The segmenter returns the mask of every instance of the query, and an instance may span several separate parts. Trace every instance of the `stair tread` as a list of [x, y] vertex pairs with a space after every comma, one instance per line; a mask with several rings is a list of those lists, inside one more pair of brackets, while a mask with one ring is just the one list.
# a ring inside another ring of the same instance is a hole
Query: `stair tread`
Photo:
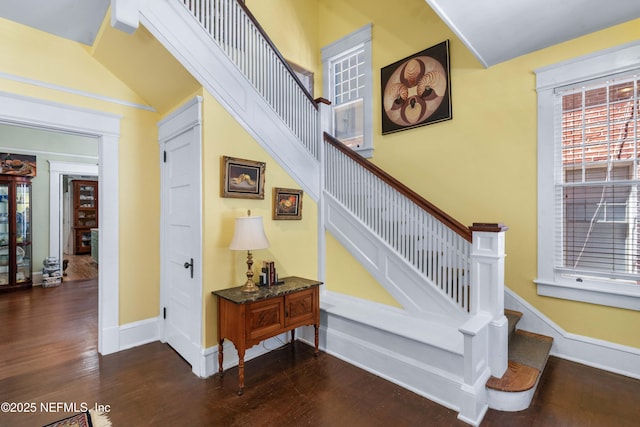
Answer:
[[487, 381], [486, 386], [499, 391], [512, 392], [521, 392], [526, 391], [534, 387], [540, 372], [538, 369], [509, 360], [507, 370], [501, 378], [492, 377]]
[[553, 338], [548, 336], [538, 334], [522, 330], [516, 330], [511, 337], [509, 341], [509, 357], [507, 370], [501, 378], [491, 377], [486, 384], [487, 387], [495, 390], [507, 392], [521, 392], [526, 391], [534, 387], [540, 375], [546, 364], [551, 348], [553, 342]]
[[509, 361], [513, 361], [542, 371], [547, 361], [550, 350], [553, 342], [553, 338], [546, 336], [522, 330], [516, 330], [509, 343], [508, 357]]

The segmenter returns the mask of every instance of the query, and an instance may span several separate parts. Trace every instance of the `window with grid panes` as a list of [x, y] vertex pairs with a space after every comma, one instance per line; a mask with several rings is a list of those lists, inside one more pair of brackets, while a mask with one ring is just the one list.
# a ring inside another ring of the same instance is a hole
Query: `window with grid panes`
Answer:
[[[629, 63], [626, 70], [607, 70], [606, 62], [614, 65], [617, 49], [577, 61], [582, 67], [590, 65], [597, 69], [602, 68], [602, 75], [594, 75], [593, 69], [576, 67], [574, 62], [565, 65], [570, 78], [562, 83], [558, 78], [564, 74], [545, 74], [552, 71], [559, 72], [563, 68], [538, 71], [540, 115], [539, 130], [539, 219], [538, 293], [546, 295], [640, 310], [640, 245], [638, 187], [640, 183], [639, 146], [639, 88], [640, 64]], [[539, 87], [547, 79], [556, 81], [551, 87]], [[581, 73], [589, 78], [580, 79]]]
[[333, 135], [348, 146], [366, 157], [372, 157], [372, 82], [371, 59], [371, 27], [368, 25], [322, 49], [322, 56], [325, 73], [324, 90], [331, 102], [332, 117], [331, 122]]

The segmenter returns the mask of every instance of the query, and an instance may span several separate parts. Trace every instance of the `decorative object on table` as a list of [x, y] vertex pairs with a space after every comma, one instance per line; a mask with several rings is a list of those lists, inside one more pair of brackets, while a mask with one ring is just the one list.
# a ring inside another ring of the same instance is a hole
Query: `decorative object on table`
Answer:
[[42, 273], [43, 276], [42, 287], [52, 287], [59, 286], [62, 282], [62, 276], [60, 272], [60, 268], [59, 261], [57, 257], [49, 257], [43, 260], [43, 268]]
[[253, 259], [252, 250], [265, 249], [269, 247], [269, 242], [264, 231], [262, 217], [260, 216], [251, 216], [250, 209], [246, 217], [240, 217], [236, 218], [234, 234], [229, 248], [232, 250], [247, 250], [247, 280], [241, 290], [245, 293], [257, 292], [259, 288], [253, 280], [253, 269], [252, 271]]
[[261, 270], [261, 276], [260, 285], [268, 287], [284, 283], [278, 279], [278, 276], [274, 261], [270, 260], [263, 260], [263, 266]]
[[264, 199], [264, 193], [265, 173], [266, 163], [224, 156], [222, 159], [221, 197], [230, 198]]
[[436, 45], [387, 66], [381, 69], [382, 98], [382, 134], [386, 134], [442, 121], [452, 119], [450, 73], [449, 58], [449, 42], [447, 40]]
[[37, 172], [36, 161], [36, 156], [31, 155], [27, 155], [7, 153], [0, 153], [0, 174], [35, 177]]
[[302, 217], [301, 213], [302, 207], [303, 190], [282, 188], [273, 188], [273, 220], [300, 220]]

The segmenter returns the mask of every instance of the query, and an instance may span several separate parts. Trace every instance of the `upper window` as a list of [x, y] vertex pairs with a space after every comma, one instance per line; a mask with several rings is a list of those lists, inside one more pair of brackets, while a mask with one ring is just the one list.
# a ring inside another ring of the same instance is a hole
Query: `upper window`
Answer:
[[333, 135], [348, 146], [366, 157], [371, 157], [373, 150], [372, 125], [372, 74], [371, 51], [371, 26], [368, 25], [322, 49], [322, 57], [324, 73], [324, 92], [331, 103], [332, 117], [331, 122]]
[[[627, 46], [537, 71], [539, 108], [538, 173], [539, 177], [538, 294], [640, 310], [640, 239], [638, 189], [640, 182], [640, 116], [638, 112], [640, 96], [640, 64], [629, 61], [622, 67], [619, 58], [624, 58], [630, 49], [640, 51], [640, 46]], [[614, 70], [608, 64], [617, 64]]]

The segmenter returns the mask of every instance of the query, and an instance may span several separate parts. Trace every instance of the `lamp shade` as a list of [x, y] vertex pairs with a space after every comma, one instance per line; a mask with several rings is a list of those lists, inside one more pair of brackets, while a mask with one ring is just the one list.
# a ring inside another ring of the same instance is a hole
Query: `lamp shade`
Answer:
[[236, 220], [234, 234], [233, 238], [229, 247], [232, 250], [250, 250], [265, 249], [269, 247], [269, 242], [264, 231], [262, 217], [260, 216], [237, 217]]

